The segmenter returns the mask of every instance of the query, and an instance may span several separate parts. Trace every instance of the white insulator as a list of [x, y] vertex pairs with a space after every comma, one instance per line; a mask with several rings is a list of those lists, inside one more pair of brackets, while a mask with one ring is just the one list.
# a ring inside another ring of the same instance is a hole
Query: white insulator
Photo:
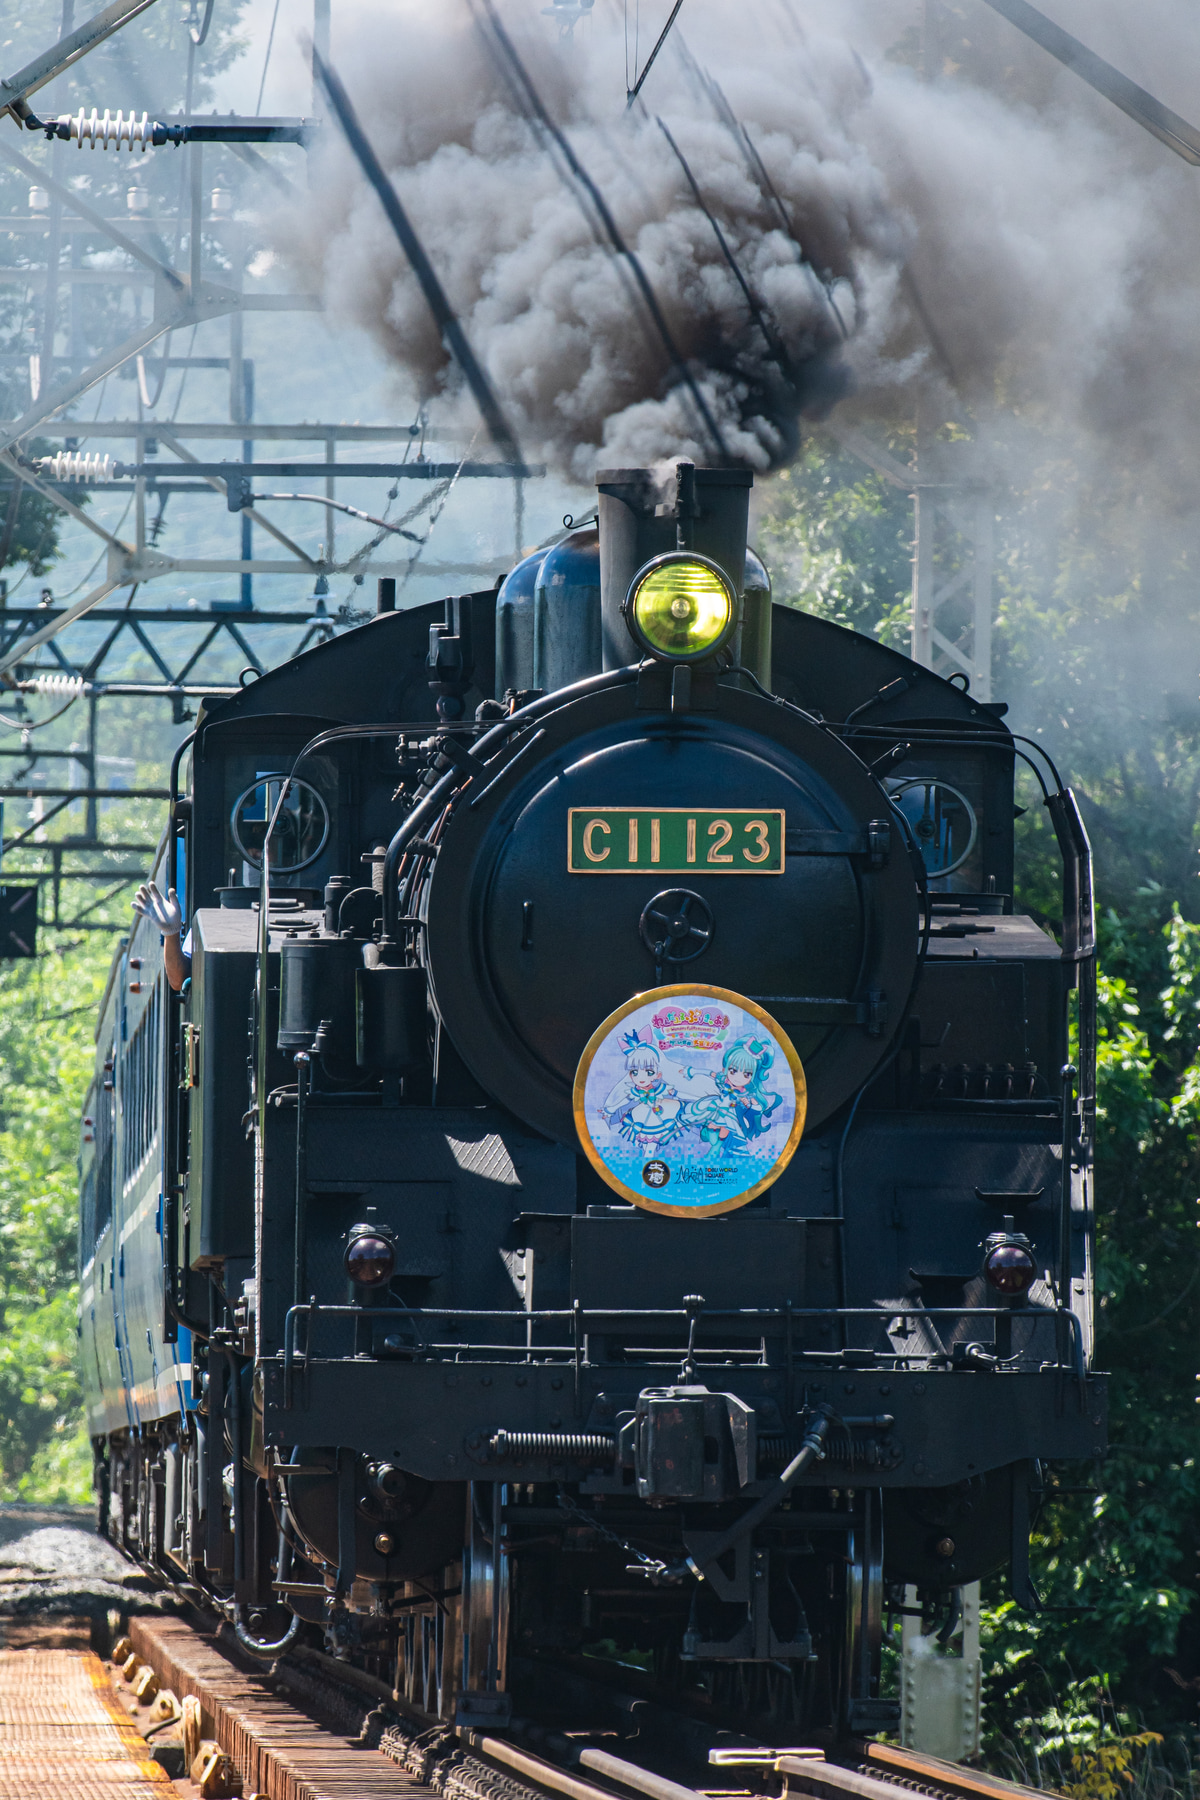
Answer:
[[77, 481], [104, 482], [113, 478], [111, 457], [106, 454], [61, 451], [52, 456], [40, 458], [38, 466], [40, 473], [48, 479], [72, 482]]
[[89, 685], [82, 676], [73, 676], [59, 673], [33, 677], [17, 684], [22, 692], [52, 695], [59, 695], [81, 693]]
[[127, 116], [120, 110], [113, 116], [108, 108], [100, 116], [94, 107], [89, 115], [81, 108], [77, 115], [62, 115], [55, 123], [69, 127], [70, 138], [76, 141], [81, 149], [86, 141], [94, 148], [98, 146], [106, 149], [111, 143], [119, 150], [123, 144], [132, 149], [136, 143], [144, 152], [148, 146], [153, 128], [153, 123], [144, 111], [139, 118], [132, 111]]

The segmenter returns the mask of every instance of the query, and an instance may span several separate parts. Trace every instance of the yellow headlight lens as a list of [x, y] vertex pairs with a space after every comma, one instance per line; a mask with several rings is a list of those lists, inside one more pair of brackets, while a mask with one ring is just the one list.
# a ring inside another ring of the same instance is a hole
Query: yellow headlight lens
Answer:
[[627, 605], [627, 617], [633, 637], [652, 654], [676, 661], [694, 661], [714, 654], [728, 639], [736, 623], [736, 600], [731, 586], [717, 566], [695, 556], [680, 554], [658, 559], [635, 579]]

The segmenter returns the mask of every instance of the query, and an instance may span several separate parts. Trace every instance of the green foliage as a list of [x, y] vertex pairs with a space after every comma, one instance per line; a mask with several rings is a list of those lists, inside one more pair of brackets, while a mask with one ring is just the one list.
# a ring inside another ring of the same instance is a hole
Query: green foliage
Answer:
[[[993, 424], [997, 455], [1008, 477], [996, 523], [996, 614], [993, 645], [993, 691], [1010, 703], [1013, 725], [1045, 744], [1076, 788], [1097, 859], [1098, 886], [1107, 904], [1145, 916], [1144, 891], [1158, 889], [1157, 921], [1177, 902], [1185, 916], [1200, 916], [1195, 877], [1200, 835], [1200, 702], [1192, 647], [1200, 630], [1200, 541], [1178, 517], [1150, 518], [1137, 467], [1095, 475], [1087, 444], [1067, 445], [1034, 422], [1010, 417]], [[762, 485], [756, 533], [779, 599], [907, 650], [910, 636], [913, 527], [911, 497], [819, 430], [808, 439], [798, 464]], [[1034, 791], [1020, 797], [1030, 810], [1020, 829], [1029, 882], [1050, 913], [1057, 853]], [[903, 468], [911, 461], [912, 433], [872, 429], [871, 440]], [[942, 533], [934, 566], [938, 582], [956, 572], [954, 540]], [[949, 424], [936, 433], [935, 456], [965, 432]], [[938, 624], [954, 637], [953, 606]]]
[[1158, 1747], [1163, 1741], [1161, 1734], [1145, 1731], [1107, 1740], [1092, 1746], [1074, 1748], [1070, 1754], [1069, 1777], [1062, 1790], [1074, 1800], [1120, 1800], [1135, 1788], [1138, 1775], [1139, 1753]]
[[[1200, 696], [1196, 693], [1197, 545], [1177, 521], [1147, 519], [1134, 471], [1108, 470], [1102, 492], [1086, 461], [1034, 427], [1009, 419], [1003, 430], [1021, 433], [1025, 486], [1009, 492], [996, 526], [998, 610], [994, 644], [994, 691], [1011, 702], [1013, 722], [1046, 745], [1077, 792], [1095, 851], [1101, 939], [1099, 1098], [1096, 1151], [1098, 1366], [1110, 1370], [1110, 1454], [1103, 1465], [1051, 1471], [1033, 1545], [1034, 1583], [1049, 1609], [1033, 1616], [1016, 1609], [999, 1580], [985, 1594], [985, 1711], [988, 1760], [1018, 1778], [1098, 1800], [1193, 1787], [1185, 1750], [1200, 1669], [1200, 1492], [1194, 1395], [1200, 1327], [1200, 934], [1196, 863], [1200, 809]], [[906, 647], [912, 527], [910, 500], [825, 436], [814, 435], [796, 468], [771, 483], [763, 498], [759, 539], [780, 599]], [[1019, 776], [1018, 905], [1051, 922], [1061, 905], [1058, 855], [1039, 789]], [[895, 460], [907, 461], [905, 439], [888, 443]]]
[[1150, 892], [1125, 920], [1110, 912], [1102, 921], [1102, 955], [1109, 972], [1100, 981], [1099, 1103], [1096, 1144], [1098, 1361], [1111, 1371], [1110, 1454], [1103, 1466], [1073, 1470], [1054, 1485], [1096, 1487], [1096, 1494], [1052, 1496], [1038, 1520], [1033, 1557], [1036, 1584], [1047, 1606], [1079, 1610], [1025, 1615], [997, 1588], [985, 1620], [987, 1667], [985, 1686], [990, 1755], [1078, 1794], [1111, 1800], [1103, 1781], [1118, 1778], [1101, 1754], [1145, 1720], [1178, 1738], [1193, 1711], [1185, 1691], [1200, 1650], [1197, 1556], [1200, 1546], [1200, 1492], [1193, 1395], [1200, 1322], [1200, 1250], [1195, 1242], [1200, 1063], [1197, 993], [1200, 982], [1200, 929], [1174, 913], [1163, 927], [1152, 920], [1161, 897]]
[[[24, 563], [32, 577], [41, 578], [58, 556], [60, 523], [64, 516], [53, 502], [14, 478], [0, 479], [0, 569]], [[22, 452], [31, 462], [59, 448], [46, 439], [26, 440]], [[16, 410], [9, 385], [0, 380], [0, 404], [8, 417]], [[82, 492], [75, 496], [75, 505], [86, 506], [91, 496]]]
[[[771, 481], [756, 524], [757, 545], [771, 573], [775, 599], [903, 647], [908, 639], [908, 597], [911, 586], [912, 508], [907, 494], [866, 467], [861, 460], [826, 439], [811, 437], [798, 461]], [[891, 454], [903, 463], [910, 447], [895, 434], [886, 444]]]
[[0, 969], [0, 1498], [87, 1500], [90, 1490], [90, 1450], [81, 1419], [81, 1394], [76, 1366], [76, 1158], [80, 1113], [92, 1063], [94, 1023], [112, 947], [103, 935], [85, 944], [62, 942], [37, 961], [12, 963]]

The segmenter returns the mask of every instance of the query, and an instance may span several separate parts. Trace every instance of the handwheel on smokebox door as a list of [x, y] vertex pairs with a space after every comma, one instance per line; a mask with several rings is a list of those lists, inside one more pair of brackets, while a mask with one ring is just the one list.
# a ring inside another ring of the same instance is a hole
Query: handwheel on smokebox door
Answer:
[[711, 909], [703, 898], [692, 890], [672, 889], [660, 892], [648, 902], [639, 919], [639, 931], [644, 943], [656, 960], [656, 979], [661, 983], [663, 965], [687, 962], [699, 956], [707, 947], [712, 938], [714, 921]]

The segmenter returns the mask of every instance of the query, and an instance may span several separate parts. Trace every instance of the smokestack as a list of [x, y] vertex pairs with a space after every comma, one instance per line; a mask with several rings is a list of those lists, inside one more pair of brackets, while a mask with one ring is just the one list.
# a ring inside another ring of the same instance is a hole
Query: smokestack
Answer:
[[704, 469], [682, 461], [664, 478], [647, 469], [612, 469], [598, 472], [603, 666], [606, 670], [623, 667], [640, 659], [641, 654], [627, 630], [621, 610], [635, 574], [651, 558], [679, 549], [690, 549], [712, 560], [726, 573], [739, 597], [744, 585], [749, 496], [754, 474], [747, 468]]

